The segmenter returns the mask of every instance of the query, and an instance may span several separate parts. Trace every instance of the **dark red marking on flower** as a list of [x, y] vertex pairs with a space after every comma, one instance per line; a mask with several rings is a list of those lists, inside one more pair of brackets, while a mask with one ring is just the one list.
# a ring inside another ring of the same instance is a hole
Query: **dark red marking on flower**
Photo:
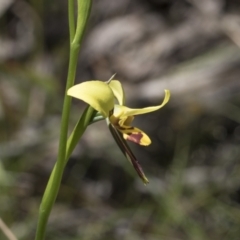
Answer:
[[131, 133], [126, 135], [128, 135], [127, 140], [134, 142], [138, 144], [140, 144], [141, 140], [143, 136], [144, 135], [140, 132], [136, 132], [138, 133]]

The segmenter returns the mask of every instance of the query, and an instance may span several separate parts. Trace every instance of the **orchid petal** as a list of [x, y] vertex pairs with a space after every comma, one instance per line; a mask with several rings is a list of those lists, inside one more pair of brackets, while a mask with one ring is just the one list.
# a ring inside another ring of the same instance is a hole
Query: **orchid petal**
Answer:
[[68, 95], [82, 100], [87, 103], [102, 114], [105, 118], [109, 116], [109, 112], [113, 110], [114, 106], [114, 96], [113, 92], [110, 87], [106, 83], [99, 81], [89, 81], [78, 84], [70, 88], [67, 92]]
[[127, 117], [121, 117], [123, 118], [119, 119], [119, 123], [118, 121], [120, 128], [122, 126], [127, 127], [131, 127], [131, 124], [134, 119], [134, 116], [129, 116]]
[[109, 82], [109, 86], [112, 90], [114, 94], [114, 95], [118, 101], [120, 105], [125, 105], [125, 95], [124, 90], [121, 83], [117, 80], [112, 80]]
[[118, 130], [122, 133], [125, 140], [128, 140], [143, 146], [147, 146], [151, 144], [151, 141], [147, 134], [141, 130], [137, 128], [133, 127], [131, 128], [124, 128], [126, 129], [118, 128]]
[[169, 101], [170, 97], [170, 92], [169, 90], [165, 90], [165, 96], [163, 101], [161, 105], [149, 107], [144, 108], [140, 109], [132, 109], [124, 106], [116, 105], [115, 106], [114, 111], [114, 115], [116, 118], [125, 116], [123, 117], [138, 115], [147, 113], [155, 111], [161, 108]]

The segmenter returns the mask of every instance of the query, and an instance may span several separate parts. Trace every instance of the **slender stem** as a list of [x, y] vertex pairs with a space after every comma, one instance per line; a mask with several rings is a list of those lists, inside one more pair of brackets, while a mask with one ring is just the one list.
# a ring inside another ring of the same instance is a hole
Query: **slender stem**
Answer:
[[65, 94], [63, 106], [60, 135], [58, 154], [57, 161], [50, 178], [43, 197], [40, 207], [39, 214], [39, 218], [35, 240], [43, 240], [45, 237], [46, 228], [49, 216], [54, 203], [55, 202], [60, 185], [64, 168], [67, 162], [66, 157], [66, 149], [68, 129], [68, 125], [70, 112], [71, 102], [71, 98], [66, 95], [67, 90], [74, 84], [77, 66], [78, 56], [83, 36], [86, 26], [87, 21], [90, 13], [91, 5], [91, 0], [78, 0], [78, 7], [77, 26], [76, 33], [73, 39], [74, 31], [74, 0], [69, 0], [69, 17], [70, 39], [70, 52], [68, 74]]
[[70, 39], [70, 43], [72, 42], [75, 34], [75, 10], [74, 12], [75, 4], [75, 0], [69, 0], [68, 3], [68, 15], [69, 31]]
[[68, 18], [69, 24], [69, 28], [70, 40], [70, 44], [73, 41], [75, 33], [75, 10], [74, 12], [75, 6], [75, 0], [69, 0], [68, 3], [68, 14], [69, 20]]

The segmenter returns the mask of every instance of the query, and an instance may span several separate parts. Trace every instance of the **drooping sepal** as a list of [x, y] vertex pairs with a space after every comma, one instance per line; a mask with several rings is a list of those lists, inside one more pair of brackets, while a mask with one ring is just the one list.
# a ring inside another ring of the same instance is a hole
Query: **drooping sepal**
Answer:
[[126, 141], [123, 137], [121, 133], [113, 127], [111, 123], [108, 122], [108, 126], [113, 137], [120, 149], [124, 155], [133, 166], [139, 176], [145, 185], [149, 183], [149, 182], [143, 171], [143, 170], [139, 162], [134, 155], [131, 150]]

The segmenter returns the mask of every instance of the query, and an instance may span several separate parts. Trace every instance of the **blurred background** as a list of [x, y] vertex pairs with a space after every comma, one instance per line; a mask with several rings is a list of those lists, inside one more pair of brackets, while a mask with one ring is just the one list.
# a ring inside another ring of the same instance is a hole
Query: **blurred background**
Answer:
[[[104, 121], [91, 125], [87, 130], [67, 165], [58, 197], [49, 221], [47, 239], [56, 240], [100, 240], [104, 239], [125, 240], [191, 240], [222, 239], [239, 240], [240, 230], [240, 88], [240, 2], [236, 0], [100, 0], [95, 0], [80, 57], [76, 82], [94, 79], [107, 80], [114, 72], [125, 87], [128, 107], [144, 107], [162, 103], [164, 89], [170, 89], [172, 96], [169, 103], [160, 111], [137, 117], [134, 124], [148, 133], [153, 142], [148, 148], [130, 144], [150, 181], [150, 185], [144, 186], [132, 167], [122, 154], [110, 134]], [[48, 179], [56, 159], [58, 144], [60, 119], [67, 72], [69, 45], [68, 32], [67, 1], [1, 0], [0, 5], [0, 188], [0, 217], [19, 239], [34, 239], [39, 205]], [[74, 126], [85, 106], [82, 102], [73, 100], [70, 130]], [[7, 239], [0, 230], [0, 239]]]

